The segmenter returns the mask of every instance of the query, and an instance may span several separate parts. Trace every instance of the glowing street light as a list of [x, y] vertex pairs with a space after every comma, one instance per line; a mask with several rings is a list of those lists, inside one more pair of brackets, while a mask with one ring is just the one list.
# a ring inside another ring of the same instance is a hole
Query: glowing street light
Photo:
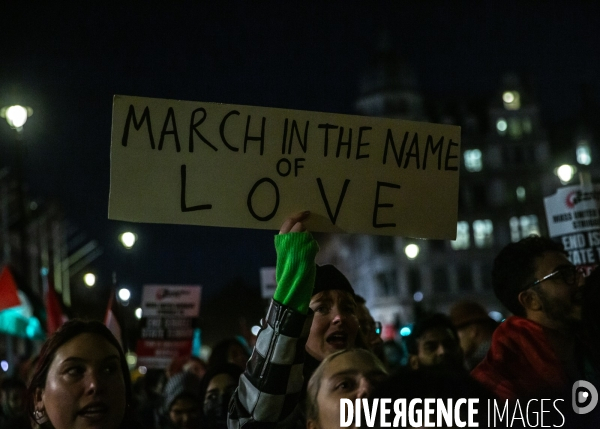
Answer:
[[13, 105], [0, 109], [0, 116], [5, 118], [10, 127], [18, 131], [22, 130], [23, 126], [27, 120], [27, 118], [33, 114], [33, 110], [31, 108], [19, 105]]
[[563, 164], [556, 169], [555, 172], [562, 184], [565, 184], [572, 180], [576, 172], [576, 168], [574, 166], [566, 164]]
[[122, 288], [118, 291], [118, 295], [121, 300], [121, 301], [125, 302], [129, 301], [129, 300], [131, 296], [130, 290], [126, 288]]
[[125, 232], [119, 236], [119, 239], [122, 244], [126, 249], [130, 249], [133, 247], [137, 240], [137, 235], [131, 232]]
[[141, 319], [142, 317], [142, 308], [140, 308], [138, 307], [135, 311], [135, 315], [137, 319]]
[[93, 287], [95, 285], [96, 281], [96, 276], [92, 273], [86, 273], [83, 278], [84, 279], [84, 283], [89, 287]]
[[420, 251], [420, 249], [418, 245], [414, 244], [410, 244], [405, 247], [405, 252], [406, 256], [410, 259], [415, 259], [418, 255]]

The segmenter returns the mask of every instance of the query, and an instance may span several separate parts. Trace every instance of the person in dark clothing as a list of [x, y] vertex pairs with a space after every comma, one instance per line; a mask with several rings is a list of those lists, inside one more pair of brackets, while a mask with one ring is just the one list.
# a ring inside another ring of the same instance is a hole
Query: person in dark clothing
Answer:
[[286, 219], [275, 241], [278, 256], [276, 272], [277, 287], [263, 326], [258, 335], [254, 350], [230, 404], [228, 419], [228, 428], [254, 427], [258, 425], [266, 427], [296, 427], [306, 425], [302, 403], [306, 390], [306, 383], [321, 361], [334, 352], [358, 346], [357, 341], [359, 328], [353, 289], [344, 275], [332, 265], [316, 266], [315, 261], [318, 245], [301, 223], [308, 217], [308, 211]]
[[200, 388], [200, 401], [202, 405], [202, 429], [227, 429], [227, 414], [229, 401], [238, 385], [240, 376], [243, 371], [238, 365], [228, 363], [212, 366], [204, 375]]
[[582, 287], [585, 278], [568, 259], [561, 244], [546, 238], [531, 236], [508, 245], [495, 258], [492, 276], [493, 289], [500, 302], [514, 314], [498, 326], [493, 335], [490, 349], [484, 360], [471, 372], [472, 376], [503, 399], [515, 399], [526, 397], [538, 396], [542, 393], [556, 395], [571, 388], [573, 382], [583, 377], [576, 345], [575, 334], [582, 319]]
[[466, 371], [463, 359], [463, 354], [458, 337], [458, 335], [449, 317], [440, 313], [436, 313], [421, 320], [416, 323], [411, 333], [406, 339], [406, 343], [409, 354], [409, 364], [410, 368], [415, 369], [439, 366], [456, 371]]
[[29, 429], [31, 426], [25, 408], [27, 386], [23, 381], [17, 378], [6, 378], [0, 384], [0, 429]]
[[200, 429], [201, 413], [200, 390], [201, 383], [200, 379], [194, 374], [190, 372], [181, 372], [174, 375], [167, 381], [163, 394], [163, 405], [160, 429]]

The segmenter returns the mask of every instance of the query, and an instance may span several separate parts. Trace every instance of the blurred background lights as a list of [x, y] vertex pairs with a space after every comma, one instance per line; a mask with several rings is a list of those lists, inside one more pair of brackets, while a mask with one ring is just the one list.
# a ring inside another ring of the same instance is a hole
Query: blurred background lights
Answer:
[[143, 366], [139, 366], [141, 367], [138, 367], [138, 370], [140, 374], [145, 375], [147, 372], [147, 367]]
[[488, 313], [489, 317], [490, 317], [497, 322], [501, 322], [504, 318], [504, 317], [500, 312], [496, 311], [491, 311]]
[[130, 298], [131, 294], [128, 288], [123, 288], [119, 290], [118, 293], [119, 298], [123, 301], [128, 301]]
[[406, 256], [410, 259], [415, 259], [418, 255], [420, 250], [418, 245], [414, 244], [410, 244], [405, 247], [405, 252]]
[[590, 165], [592, 160], [591, 157], [590, 148], [588, 144], [584, 142], [585, 143], [580, 143], [577, 148], [576, 151], [577, 162], [582, 165]]
[[255, 336], [257, 336], [260, 330], [260, 326], [256, 325], [254, 325], [251, 329], [251, 333]]
[[137, 239], [137, 237], [134, 233], [130, 232], [126, 232], [122, 234], [121, 234], [119, 238], [124, 247], [128, 249], [131, 249], [134, 245]]
[[406, 327], [401, 328], [400, 333], [401, 336], [405, 337], [410, 335], [412, 331], [410, 327], [406, 326]]
[[502, 96], [504, 102], [507, 103], [512, 103], [514, 100], [514, 96], [512, 92], [508, 91], [506, 92], [504, 92], [503, 97]]
[[506, 131], [507, 129], [507, 124], [506, 120], [502, 119], [499, 119], [497, 122], [496, 127], [498, 131], [502, 133]]
[[135, 367], [135, 366], [137, 363], [137, 356], [136, 354], [132, 352], [128, 352], [125, 356], [127, 362], [130, 367]]
[[33, 109], [19, 105], [13, 105], [0, 110], [0, 116], [4, 117], [7, 121], [10, 126], [15, 129], [20, 131], [27, 120], [27, 118], [33, 114]]
[[142, 308], [137, 308], [135, 311], [135, 315], [137, 319], [141, 319], [142, 317]]
[[0, 363], [0, 369], [1, 367], [2, 371], [7, 372], [9, 367], [9, 365], [7, 361], [6, 360], [2, 360]]
[[505, 109], [510, 110], [518, 110], [520, 107], [520, 96], [519, 92], [515, 91], [505, 91], [502, 96], [503, 101]]
[[418, 291], [414, 293], [413, 298], [415, 302], [420, 302], [422, 301], [424, 296], [422, 292]]
[[519, 202], [524, 202], [526, 198], [526, 191], [524, 187], [520, 186], [516, 188], [516, 195]]
[[557, 168], [555, 173], [563, 184], [565, 184], [572, 180], [576, 172], [576, 170], [574, 166], [566, 164], [563, 164]]
[[95, 285], [96, 281], [96, 277], [94, 274], [90, 273], [86, 273], [84, 276], [84, 281], [87, 287], [92, 287]]

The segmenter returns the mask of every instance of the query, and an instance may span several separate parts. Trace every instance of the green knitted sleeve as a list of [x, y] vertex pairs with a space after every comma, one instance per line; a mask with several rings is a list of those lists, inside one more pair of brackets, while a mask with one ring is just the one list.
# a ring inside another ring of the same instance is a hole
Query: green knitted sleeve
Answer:
[[273, 297], [276, 301], [293, 309], [303, 314], [307, 314], [314, 286], [316, 269], [315, 262], [315, 257], [319, 249], [317, 243], [309, 232], [293, 232], [275, 235], [275, 245], [277, 254], [276, 277], [277, 286]]

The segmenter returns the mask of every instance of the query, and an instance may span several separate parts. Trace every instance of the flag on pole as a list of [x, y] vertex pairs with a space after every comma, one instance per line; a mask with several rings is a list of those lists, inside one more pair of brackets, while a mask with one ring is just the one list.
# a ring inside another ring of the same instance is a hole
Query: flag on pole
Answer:
[[8, 266], [5, 266], [0, 273], [0, 311], [9, 308], [21, 305], [21, 302], [18, 296], [17, 291], [17, 286], [14, 278]]
[[112, 333], [119, 342], [124, 351], [123, 343], [121, 325], [119, 321], [118, 313], [118, 305], [116, 299], [115, 293], [115, 289], [112, 287], [105, 315], [104, 322], [105, 326], [107, 326]]
[[46, 313], [46, 322], [47, 334], [50, 335], [54, 332], [64, 323], [68, 320], [67, 316], [63, 313], [59, 298], [52, 284], [48, 283], [45, 299]]

